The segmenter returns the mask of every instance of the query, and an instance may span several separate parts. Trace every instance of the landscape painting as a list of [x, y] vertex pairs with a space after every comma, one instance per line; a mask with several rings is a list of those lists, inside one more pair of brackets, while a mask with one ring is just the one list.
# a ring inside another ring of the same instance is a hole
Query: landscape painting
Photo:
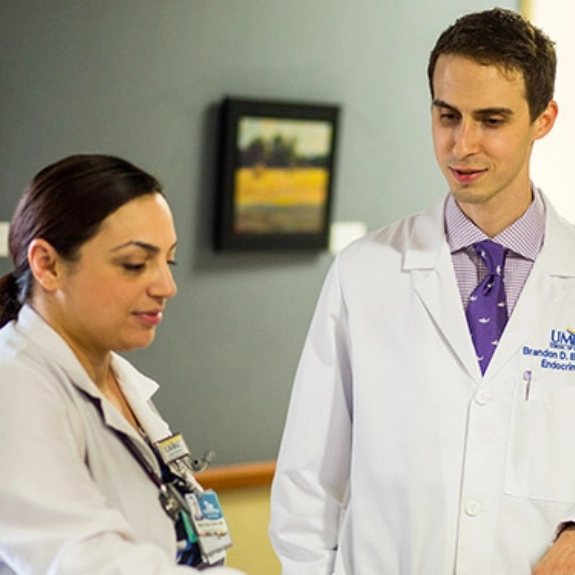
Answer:
[[222, 167], [226, 172], [222, 185], [220, 200], [222, 212], [219, 231], [228, 247], [265, 248], [277, 248], [326, 247], [333, 178], [334, 155], [337, 109], [332, 107], [263, 102], [242, 102], [231, 108], [228, 100], [223, 149], [229, 156], [223, 158]]
[[239, 121], [238, 138], [239, 164], [235, 173], [235, 197], [234, 232], [255, 234], [319, 232], [324, 224], [323, 215], [328, 192], [329, 160], [333, 128], [329, 122], [246, 117]]

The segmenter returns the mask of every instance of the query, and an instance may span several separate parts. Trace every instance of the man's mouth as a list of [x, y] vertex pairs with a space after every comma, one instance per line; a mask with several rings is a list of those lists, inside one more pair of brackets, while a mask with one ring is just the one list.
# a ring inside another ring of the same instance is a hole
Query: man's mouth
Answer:
[[485, 169], [460, 169], [449, 167], [450, 170], [456, 180], [462, 183], [470, 183], [475, 181], [481, 177], [487, 170]]

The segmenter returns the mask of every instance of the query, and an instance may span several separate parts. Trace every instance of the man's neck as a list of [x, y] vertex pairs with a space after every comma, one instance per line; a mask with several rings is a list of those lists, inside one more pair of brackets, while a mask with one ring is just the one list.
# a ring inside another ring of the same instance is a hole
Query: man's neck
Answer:
[[475, 204], [471, 203], [457, 202], [460, 208], [467, 218], [471, 221], [490, 238], [495, 237], [523, 216], [533, 201], [533, 192], [530, 190], [529, 194], [517, 199], [511, 210], [504, 206], [498, 206], [495, 201], [491, 204], [487, 203]]

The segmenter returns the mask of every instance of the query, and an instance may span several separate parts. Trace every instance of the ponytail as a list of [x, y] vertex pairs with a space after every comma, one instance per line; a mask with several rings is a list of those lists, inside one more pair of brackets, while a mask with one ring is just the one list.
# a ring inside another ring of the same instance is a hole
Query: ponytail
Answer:
[[12, 272], [0, 278], [0, 328], [2, 327], [11, 321], [16, 319], [21, 307], [22, 307], [18, 297], [19, 291], [19, 286], [15, 274]]

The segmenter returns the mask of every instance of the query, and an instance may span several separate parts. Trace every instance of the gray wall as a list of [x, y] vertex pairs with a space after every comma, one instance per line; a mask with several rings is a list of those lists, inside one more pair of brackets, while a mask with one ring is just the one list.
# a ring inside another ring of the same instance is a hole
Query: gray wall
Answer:
[[[491, 2], [479, 0], [164, 0], [0, 0], [0, 220], [9, 220], [23, 186], [41, 167], [66, 155], [81, 152], [104, 152], [124, 156], [160, 177], [174, 211], [179, 236], [178, 297], [172, 302], [153, 347], [128, 354], [138, 367], [163, 384], [156, 402], [175, 430], [182, 430], [195, 453], [214, 447], [219, 464], [275, 458], [294, 371], [320, 286], [332, 258], [327, 254], [214, 254], [210, 247], [210, 228], [215, 170], [215, 106], [224, 95], [338, 102], [343, 106], [335, 189], [334, 217], [338, 220], [364, 220], [370, 230], [424, 207], [446, 189], [434, 162], [429, 131], [429, 101], [425, 73], [427, 56], [438, 33], [462, 13], [491, 7]], [[0, 274], [11, 270], [8, 260], [0, 259]], [[498, 4], [516, 9], [519, 2], [509, 1]]]

